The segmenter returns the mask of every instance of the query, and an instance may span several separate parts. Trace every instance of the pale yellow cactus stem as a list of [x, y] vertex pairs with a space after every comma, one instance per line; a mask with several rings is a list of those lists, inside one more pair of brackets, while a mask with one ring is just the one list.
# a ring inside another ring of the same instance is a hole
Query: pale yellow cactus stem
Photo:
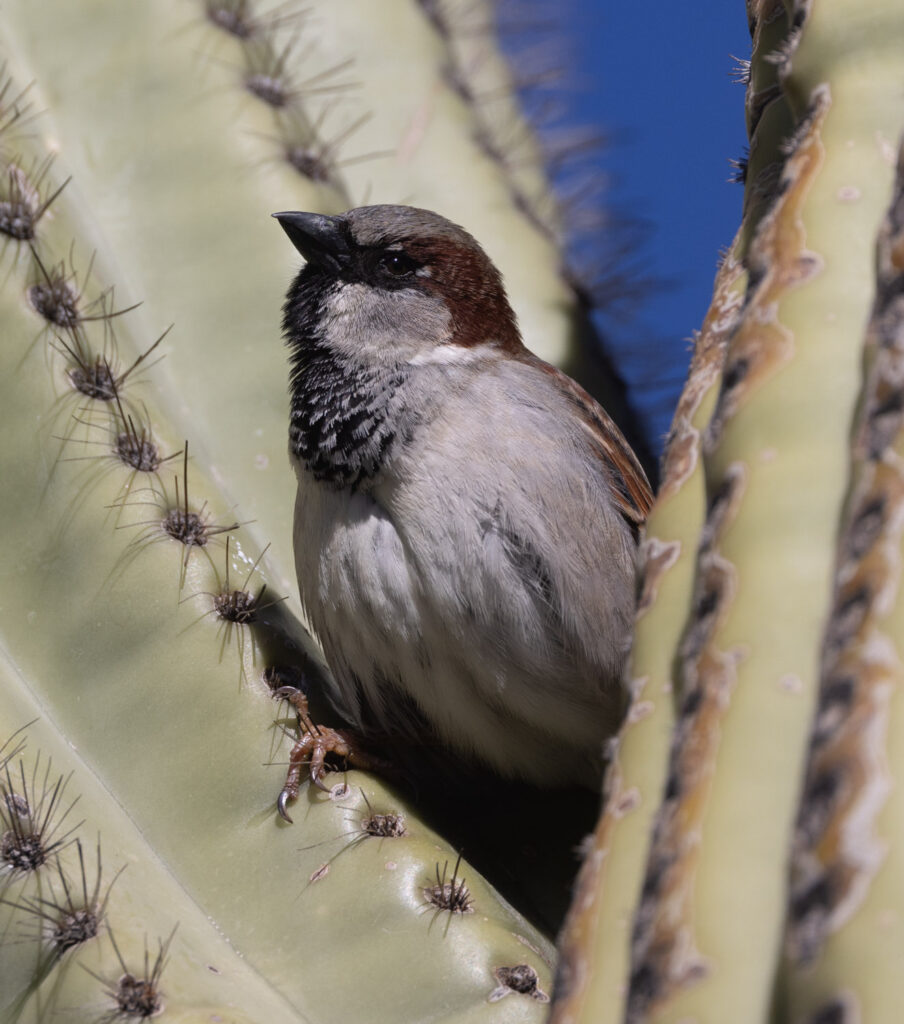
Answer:
[[[881, 18], [857, 4], [839, 1], [789, 7], [793, 35], [780, 54], [779, 81], [797, 124], [773, 206], [760, 222], [748, 255], [749, 287], [742, 320], [729, 342], [719, 400], [704, 444], [709, 510], [701, 541], [694, 606], [681, 654], [682, 700], [664, 801], [658, 816], [636, 928], [627, 1021], [727, 1020], [753, 1023], [768, 1019], [784, 914], [785, 868], [818, 678], [820, 637], [828, 607], [835, 533], [846, 482], [846, 435], [855, 404], [863, 331], [872, 298], [872, 241], [886, 203], [892, 174], [886, 151], [902, 125], [900, 42]], [[775, 4], [758, 4], [755, 14], [776, 18]], [[770, 55], [754, 52], [754, 64]]]
[[901, 1018], [901, 966], [904, 961], [904, 692], [904, 589], [900, 586], [904, 540], [904, 430], [902, 396], [904, 372], [904, 151], [900, 152], [893, 202], [879, 237], [876, 298], [867, 338], [865, 380], [854, 437], [852, 479], [841, 530], [833, 605], [825, 636], [818, 708], [795, 835], [785, 950], [785, 987], [792, 1020], [892, 1024]]
[[619, 1021], [628, 979], [633, 909], [639, 899], [653, 816], [661, 798], [667, 768], [669, 737], [674, 721], [673, 665], [691, 594], [697, 538], [706, 512], [700, 436], [715, 403], [727, 336], [738, 318], [746, 276], [735, 252], [737, 245], [724, 258], [716, 281], [714, 299], [696, 343], [689, 377], [677, 407], [664, 459], [662, 486], [648, 521], [641, 549], [642, 585], [630, 671], [633, 707], [614, 748], [608, 771], [604, 812], [586, 855], [561, 944], [552, 1021], [561, 1024]]
[[[84, 806], [83, 848], [99, 833], [111, 874], [125, 861], [147, 866], [116, 881], [107, 916], [126, 963], [93, 939], [55, 963], [40, 959], [47, 943], [33, 909], [54, 881], [4, 836], [29, 817], [12, 782], [0, 799], [0, 1021], [27, 1024], [65, 1015], [113, 1020], [109, 989], [141, 962], [146, 931], [151, 962], [178, 920], [162, 981], [167, 1020], [411, 1022], [486, 1019], [502, 1023], [542, 1020], [554, 954], [548, 942], [464, 862], [448, 877], [457, 855], [381, 782], [354, 773], [328, 793], [302, 791], [291, 829], [278, 822], [274, 804], [285, 770], [291, 720], [275, 722], [270, 680], [303, 681], [308, 638], [284, 603], [262, 608], [253, 629], [244, 616], [265, 581], [269, 597], [297, 606], [291, 550], [292, 476], [286, 460], [287, 368], [278, 329], [280, 303], [298, 261], [268, 213], [277, 208], [336, 209], [336, 183], [311, 181], [273, 153], [273, 112], [247, 84], [241, 37], [210, 20], [206, 5], [163, 0], [135, 6], [108, 0], [33, 5], [12, 0], [0, 16], [0, 38], [8, 74], [34, 84], [17, 109], [7, 109], [22, 90], [0, 86], [0, 310], [5, 339], [0, 349], [1, 605], [0, 744], [23, 722], [38, 718], [21, 763], [52, 755]], [[468, 207], [512, 218], [549, 256], [530, 276], [544, 286], [522, 294], [522, 313], [538, 301], [551, 341], [568, 349], [569, 319], [555, 253], [509, 202], [499, 169], [483, 161], [466, 165]], [[468, 142], [472, 125], [450, 98], [408, 159], [418, 166], [388, 199], [430, 203], [415, 185], [448, 164], [444, 153]], [[283, 3], [260, 21], [279, 61], [304, 9]], [[418, 6], [399, 4], [415, 40], [435, 35]], [[424, 80], [440, 81], [435, 47], [408, 62]], [[365, 818], [399, 815], [406, 827], [389, 835], [365, 829]], [[449, 886], [462, 912], [453, 914], [425, 894]], [[225, 14], [258, 18], [255, 4], [233, 3]], [[187, 439], [191, 459], [167, 462]], [[19, 948], [21, 927], [40, 932]], [[448, 146], [429, 155], [436, 131]], [[82, 955], [97, 976], [73, 968]], [[428, 97], [411, 93], [408, 114]], [[224, 619], [218, 602], [241, 616]]]

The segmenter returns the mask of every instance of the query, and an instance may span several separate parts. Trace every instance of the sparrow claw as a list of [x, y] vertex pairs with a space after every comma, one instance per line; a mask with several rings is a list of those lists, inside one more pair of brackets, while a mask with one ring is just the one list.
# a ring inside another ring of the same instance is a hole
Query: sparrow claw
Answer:
[[291, 796], [288, 789], [284, 788], [280, 793], [277, 802], [277, 809], [280, 817], [287, 822], [291, 824], [294, 823], [292, 818], [287, 811], [287, 804]]
[[[297, 797], [303, 765], [307, 764], [307, 773], [311, 783], [325, 793], [332, 792], [323, 780], [328, 769], [325, 763], [326, 755], [332, 754], [344, 759], [347, 765], [367, 770], [388, 771], [390, 767], [387, 763], [361, 750], [356, 739], [349, 731], [315, 726], [307, 713], [307, 701], [302, 693], [286, 687], [290, 692], [288, 699], [292, 700], [295, 695], [300, 699], [297, 706], [302, 734], [289, 753], [289, 767], [284, 786], [277, 800], [278, 814], [287, 822], [293, 822], [287, 811], [288, 801]], [[282, 696], [277, 690], [276, 696]]]
[[298, 688], [290, 685], [284, 685], [272, 692], [272, 697], [281, 700], [291, 700], [301, 692]]

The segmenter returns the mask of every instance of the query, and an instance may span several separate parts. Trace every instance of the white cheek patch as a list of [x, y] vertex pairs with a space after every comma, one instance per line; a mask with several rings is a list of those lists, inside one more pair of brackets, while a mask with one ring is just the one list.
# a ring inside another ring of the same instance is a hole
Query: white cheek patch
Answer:
[[322, 339], [338, 353], [354, 360], [366, 359], [376, 362], [407, 362], [427, 350], [446, 343], [451, 336], [451, 318], [445, 303], [439, 298], [414, 289], [384, 290], [360, 283], [341, 284], [324, 302]]

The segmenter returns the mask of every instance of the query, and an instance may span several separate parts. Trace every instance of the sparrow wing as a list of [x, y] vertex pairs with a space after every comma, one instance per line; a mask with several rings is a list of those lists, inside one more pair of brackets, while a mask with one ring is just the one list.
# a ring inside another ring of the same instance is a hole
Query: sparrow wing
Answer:
[[546, 375], [557, 389], [569, 402], [588, 438], [591, 449], [599, 459], [610, 484], [614, 503], [636, 536], [647, 516], [652, 504], [652, 492], [645, 474], [635, 454], [611, 418], [584, 389], [564, 373], [529, 352], [525, 352], [524, 361]]

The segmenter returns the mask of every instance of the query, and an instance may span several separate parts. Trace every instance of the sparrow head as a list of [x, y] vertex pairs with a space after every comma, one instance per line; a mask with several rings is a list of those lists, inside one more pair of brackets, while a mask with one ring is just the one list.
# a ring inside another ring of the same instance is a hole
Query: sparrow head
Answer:
[[516, 322], [499, 273], [475, 239], [463, 229], [435, 213], [406, 206], [381, 205], [358, 208], [336, 217], [304, 212], [282, 212], [273, 214], [306, 262], [290, 289], [284, 311], [284, 329], [290, 344], [304, 345], [306, 341], [326, 346], [349, 362], [388, 366], [432, 360], [436, 348], [452, 346], [467, 349], [487, 344], [515, 353], [522, 347]]

